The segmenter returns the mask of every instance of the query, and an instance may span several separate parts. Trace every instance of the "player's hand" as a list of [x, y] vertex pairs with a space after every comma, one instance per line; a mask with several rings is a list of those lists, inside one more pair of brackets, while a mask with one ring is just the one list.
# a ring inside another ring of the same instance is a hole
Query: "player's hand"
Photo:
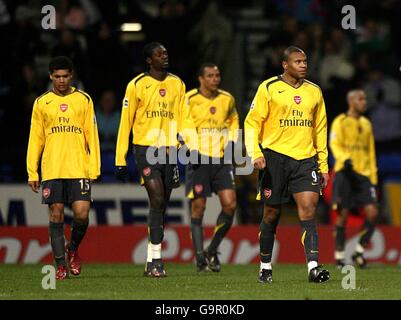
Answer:
[[330, 178], [328, 173], [321, 173], [321, 189], [325, 189], [328, 184]]
[[126, 182], [128, 179], [128, 173], [127, 166], [117, 166], [115, 171], [115, 175], [116, 179], [122, 182]]
[[266, 166], [266, 162], [264, 157], [260, 157], [256, 159], [255, 159], [253, 163], [255, 169], [259, 170], [263, 170]]
[[38, 191], [40, 187], [40, 182], [38, 181], [28, 181], [28, 184], [31, 188], [33, 192], [38, 193]]

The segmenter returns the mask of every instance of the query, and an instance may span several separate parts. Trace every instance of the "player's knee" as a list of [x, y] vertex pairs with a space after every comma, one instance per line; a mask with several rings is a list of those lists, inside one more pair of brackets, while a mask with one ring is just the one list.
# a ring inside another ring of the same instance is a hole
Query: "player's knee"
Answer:
[[63, 213], [64, 211], [64, 204], [62, 203], [54, 203], [49, 206], [51, 214], [52, 213]]
[[375, 205], [372, 205], [368, 206], [367, 211], [366, 209], [367, 220], [370, 221], [371, 223], [375, 223], [378, 217], [378, 213], [379, 213], [378, 209]]
[[51, 213], [49, 219], [52, 222], [56, 223], [60, 223], [64, 222], [64, 214], [58, 213]]
[[315, 218], [315, 216], [314, 212], [310, 211], [304, 211], [299, 215], [302, 220], [311, 220]]
[[74, 217], [73, 217], [75, 221], [82, 224], [86, 222], [88, 220], [89, 212], [89, 208], [82, 207], [82, 208], [75, 209], [73, 213]]
[[205, 204], [197, 204], [193, 203], [192, 206], [192, 215], [191, 213], [192, 218], [203, 218], [206, 207]]
[[225, 203], [227, 204], [222, 205], [222, 211], [227, 214], [232, 215], [233, 215], [237, 207], [237, 204], [235, 200], [229, 203]]
[[345, 210], [341, 210], [338, 214], [336, 218], [336, 225], [344, 227], [346, 225], [347, 219], [348, 214], [347, 213]]
[[316, 207], [314, 204], [305, 204], [307, 205], [303, 205], [298, 208], [300, 218], [302, 219], [300, 220], [307, 220], [314, 219], [315, 215]]
[[150, 200], [150, 204], [151, 208], [155, 209], [164, 210], [166, 207], [166, 202], [164, 198], [165, 197], [159, 196], [153, 196]]
[[203, 219], [204, 215], [204, 211], [195, 211], [193, 210], [191, 214], [191, 218], [198, 219]]
[[197, 204], [193, 203], [192, 205], [191, 218], [199, 219], [203, 219], [204, 214], [206, 206], [202, 204]]
[[263, 218], [264, 223], [269, 224], [275, 223], [278, 218], [279, 214], [279, 209], [277, 208], [271, 207], [267, 207], [267, 205], [264, 209]]
[[57, 204], [53, 204], [50, 206], [49, 217], [49, 221], [57, 223], [64, 222], [64, 206], [65, 205], [56, 203]]
[[337, 216], [336, 221], [336, 225], [339, 226], [344, 227], [346, 225], [347, 219], [346, 217], [341, 216]]
[[74, 221], [77, 222], [77, 223], [82, 225], [87, 223], [88, 221], [88, 215], [86, 214], [87, 215], [78, 216], [74, 216]]

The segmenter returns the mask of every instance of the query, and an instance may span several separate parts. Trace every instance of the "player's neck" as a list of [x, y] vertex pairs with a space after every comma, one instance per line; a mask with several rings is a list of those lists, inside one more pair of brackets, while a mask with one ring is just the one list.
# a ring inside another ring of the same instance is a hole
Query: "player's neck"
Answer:
[[61, 96], [65, 96], [71, 93], [72, 93], [73, 88], [70, 86], [67, 90], [63, 91], [56, 90], [58, 89], [55, 87], [54, 86], [52, 90], [56, 95]]
[[218, 94], [218, 90], [213, 91], [209, 90], [206, 88], [201, 86], [199, 89], [199, 92], [205, 97], [209, 99], [214, 99]]
[[349, 109], [347, 112], [347, 116], [358, 119], [359, 118], [361, 117], [361, 114], [358, 112], [352, 109]]
[[168, 73], [167, 70], [159, 70], [152, 68], [150, 68], [149, 73], [150, 76], [159, 81], [163, 81], [166, 78]]
[[303, 78], [298, 78], [298, 79], [292, 76], [285, 72], [281, 76], [283, 80], [290, 85], [295, 88], [297, 88], [301, 86], [304, 80]]

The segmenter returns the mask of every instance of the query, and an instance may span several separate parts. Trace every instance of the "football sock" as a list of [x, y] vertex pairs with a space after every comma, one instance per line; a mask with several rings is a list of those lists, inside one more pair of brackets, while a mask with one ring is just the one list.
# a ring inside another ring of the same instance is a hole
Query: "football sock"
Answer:
[[164, 219], [163, 215], [164, 209], [152, 209], [151, 207], [149, 215], [149, 235], [151, 243], [155, 245], [160, 244], [163, 240], [164, 232], [163, 221]]
[[217, 251], [217, 249], [224, 237], [226, 235], [230, 228], [233, 222], [233, 215], [227, 214], [222, 211], [221, 212], [218, 217], [215, 229], [213, 238], [208, 248], [208, 252], [211, 254], [215, 254]]
[[193, 246], [194, 248], [197, 261], [203, 256], [203, 235], [202, 218], [191, 218], [191, 234]]
[[307, 262], [316, 261], [314, 262], [318, 261], [318, 245], [319, 247], [317, 228], [315, 219], [311, 219], [311, 220], [300, 221], [303, 230], [301, 240], [302, 244], [303, 244]]
[[357, 243], [355, 250], [357, 253], [362, 254], [364, 253], [364, 247], [359, 244], [361, 243]]
[[260, 243], [260, 261], [263, 263], [269, 263], [271, 262], [274, 243], [277, 224], [266, 224], [263, 220], [260, 224], [259, 245]]
[[307, 265], [308, 269], [308, 275], [310, 271], [310, 270], [318, 266], [318, 265], [317, 261], [310, 261], [310, 263], [309, 261]]
[[336, 250], [339, 251], [344, 251], [345, 243], [345, 227], [336, 225], [335, 228], [335, 236]]
[[88, 228], [89, 220], [88, 218], [84, 223], [81, 223], [76, 220], [73, 220], [71, 228], [71, 240], [69, 244], [69, 249], [70, 251], [74, 251], [78, 250], [79, 245], [84, 237]]
[[335, 251], [335, 260], [344, 260], [345, 258], [345, 252], [343, 251]]
[[147, 248], [147, 256], [146, 261], [148, 262], [152, 262], [152, 248], [151, 243], [152, 242], [148, 241]]
[[53, 255], [57, 266], [62, 265], [66, 266], [65, 259], [65, 248], [64, 227], [64, 223], [59, 223], [49, 222], [49, 231]]
[[260, 270], [265, 269], [272, 270], [272, 266], [271, 262], [267, 263], [265, 263], [261, 262], [260, 265]]
[[159, 260], [161, 259], [161, 243], [157, 244], [150, 244], [152, 252], [152, 261]]
[[363, 225], [359, 241], [359, 243], [362, 247], [366, 247], [368, 245], [371, 238], [374, 232], [374, 224], [373, 224], [367, 220], [365, 220], [364, 225]]

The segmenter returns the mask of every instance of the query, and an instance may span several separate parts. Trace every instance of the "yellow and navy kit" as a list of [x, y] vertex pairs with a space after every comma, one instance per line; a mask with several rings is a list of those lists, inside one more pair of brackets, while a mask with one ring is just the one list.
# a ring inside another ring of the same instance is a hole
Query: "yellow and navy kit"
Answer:
[[158, 81], [147, 73], [142, 73], [129, 82], [123, 101], [116, 151], [116, 166], [126, 166], [126, 159], [125, 159], [129, 144], [129, 136], [132, 130], [133, 136], [133, 144], [137, 145], [157, 147], [170, 146], [178, 146], [177, 135], [181, 127], [182, 110], [184, 103], [185, 89], [185, 85], [180, 78], [170, 73], [167, 76], [163, 81]]
[[330, 148], [335, 159], [334, 171], [337, 172], [343, 169], [344, 161], [348, 159], [351, 159], [354, 171], [361, 175], [368, 177], [373, 185], [378, 183], [374, 138], [371, 122], [366, 117], [362, 116], [358, 118], [351, 117], [343, 113], [336, 117], [332, 124], [330, 132]]
[[324, 100], [320, 87], [306, 79], [297, 89], [283, 80], [282, 76], [276, 76], [262, 82], [257, 91], [245, 121], [245, 142], [248, 153], [253, 160], [264, 156], [259, 145], [264, 149], [269, 149], [288, 156], [296, 160], [303, 160], [317, 155], [317, 159], [320, 173], [328, 173], [327, 126], [327, 120]]
[[217, 96], [212, 99], [207, 98], [200, 93], [199, 89], [193, 89], [186, 93], [185, 99], [186, 103], [186, 109], [185, 113], [190, 113], [186, 118], [190, 118], [197, 133], [198, 141], [196, 149], [202, 154], [211, 157], [221, 158], [224, 154], [224, 149], [229, 140], [236, 142], [238, 137], [239, 121], [238, 114], [235, 105], [235, 99], [231, 94], [223, 90], [218, 89]]
[[73, 88], [70, 94], [61, 97], [52, 91], [47, 92], [36, 99], [33, 107], [27, 157], [28, 181], [39, 181], [38, 167], [41, 160], [41, 180], [86, 178], [95, 179], [100, 175], [100, 151], [97, 124], [92, 100], [88, 94], [80, 90]]

